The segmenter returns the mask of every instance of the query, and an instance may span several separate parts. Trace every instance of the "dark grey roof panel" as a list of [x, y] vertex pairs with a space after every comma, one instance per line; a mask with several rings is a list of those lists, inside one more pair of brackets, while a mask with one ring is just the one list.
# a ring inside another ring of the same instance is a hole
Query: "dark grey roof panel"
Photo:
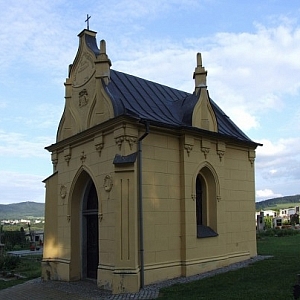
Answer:
[[[114, 109], [115, 116], [124, 115], [129, 115], [152, 122], [157, 123], [161, 125], [181, 127], [192, 127], [192, 114], [195, 106], [198, 100], [198, 95], [185, 92], [134, 76], [113, 70], [111, 70], [111, 81], [105, 88], [112, 101]], [[252, 142], [230, 119], [219, 107], [214, 101], [210, 99], [212, 107], [216, 116], [218, 128], [218, 133], [229, 137], [243, 141]]]
[[108, 93], [112, 96], [114, 101], [115, 114], [118, 115], [123, 114], [129, 111], [143, 119], [146, 119], [150, 121], [156, 121], [172, 125], [181, 125], [183, 112], [179, 109], [182, 104], [184, 98], [188, 96], [188, 93], [174, 89], [130, 75], [116, 71], [111, 70], [111, 81], [107, 87]]

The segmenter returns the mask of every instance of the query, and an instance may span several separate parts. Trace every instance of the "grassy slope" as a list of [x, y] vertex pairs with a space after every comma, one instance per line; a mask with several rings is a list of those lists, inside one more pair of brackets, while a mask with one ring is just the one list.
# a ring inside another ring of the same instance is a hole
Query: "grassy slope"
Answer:
[[[15, 273], [18, 274], [22, 275], [26, 277], [25, 279], [19, 279], [15, 280], [5, 281], [0, 280], [0, 290], [3, 289], [19, 284], [31, 279], [40, 277], [41, 275], [41, 256], [27, 256], [29, 257], [25, 257], [21, 258], [21, 262], [20, 263], [14, 270]], [[8, 267], [8, 270], [13, 271], [9, 269]]]
[[186, 284], [180, 284], [161, 290], [161, 295], [160, 299], [206, 299], [239, 300], [243, 299], [252, 300], [259, 300], [293, 299], [292, 291], [292, 287], [297, 281], [296, 274], [300, 273], [300, 250], [299, 246], [300, 242], [300, 235], [295, 236], [266, 238], [258, 241], [258, 253], [264, 255], [274, 255], [273, 258], [264, 260], [251, 265], [245, 268], [198, 281]]
[[[281, 237], [271, 237], [258, 240], [258, 253], [262, 255], [272, 255], [275, 257], [257, 262], [245, 268], [218, 275], [198, 281], [193, 282], [186, 284], [178, 284], [168, 288], [161, 290], [160, 299], [197, 299], [214, 300], [218, 299], [227, 300], [239, 300], [243, 299], [252, 300], [271, 300], [282, 299], [286, 300], [293, 299], [292, 292], [292, 286], [296, 283], [297, 279], [296, 274], [300, 273], [300, 250], [299, 246], [300, 242], [300, 234], [295, 236]], [[40, 259], [32, 261], [25, 260], [22, 265], [17, 268], [16, 272], [26, 275], [30, 278], [40, 277]], [[0, 283], [0, 289], [23, 282], [23, 280], [7, 283]]]
[[295, 195], [291, 196], [287, 196], [276, 198], [266, 200], [258, 202], [256, 202], [256, 209], [257, 211], [261, 210], [276, 209], [293, 207], [298, 206], [300, 205], [300, 195]]

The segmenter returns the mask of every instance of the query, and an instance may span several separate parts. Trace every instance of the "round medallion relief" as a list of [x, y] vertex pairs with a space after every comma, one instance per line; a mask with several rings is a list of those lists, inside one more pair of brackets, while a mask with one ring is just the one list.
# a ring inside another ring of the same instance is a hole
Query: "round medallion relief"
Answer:
[[60, 195], [62, 199], [65, 199], [67, 194], [67, 187], [65, 185], [61, 185], [60, 190]]
[[106, 175], [104, 179], [104, 183], [103, 188], [104, 186], [105, 191], [110, 192], [113, 186], [113, 184], [112, 177], [110, 175]]

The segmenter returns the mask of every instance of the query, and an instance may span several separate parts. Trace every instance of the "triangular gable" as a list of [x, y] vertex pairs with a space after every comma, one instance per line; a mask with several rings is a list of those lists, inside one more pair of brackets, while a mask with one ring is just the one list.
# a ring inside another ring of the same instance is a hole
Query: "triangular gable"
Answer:
[[73, 63], [70, 67], [69, 76], [65, 81], [66, 95], [66, 100], [64, 112], [60, 122], [57, 137], [58, 142], [108, 120], [123, 115], [127, 115], [154, 123], [159, 126], [165, 126], [186, 127], [210, 131], [243, 141], [252, 142], [222, 111], [209, 97], [206, 87], [206, 77], [207, 73], [202, 65], [201, 54], [197, 53], [197, 66], [194, 73], [195, 85], [195, 93], [190, 93], [111, 69], [111, 63], [106, 53], [105, 41], [100, 41], [100, 49], [98, 49], [96, 41], [96, 32], [85, 30], [79, 34], [80, 41], [78, 51]]

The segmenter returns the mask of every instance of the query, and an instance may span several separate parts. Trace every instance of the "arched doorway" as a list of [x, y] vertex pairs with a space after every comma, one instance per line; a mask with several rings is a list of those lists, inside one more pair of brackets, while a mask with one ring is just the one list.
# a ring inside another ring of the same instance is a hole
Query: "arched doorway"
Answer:
[[96, 189], [94, 184], [92, 180], [90, 180], [87, 185], [84, 195], [82, 205], [82, 277], [84, 278], [97, 279], [97, 272], [99, 260], [99, 243], [98, 234], [99, 230], [98, 215], [98, 199]]

